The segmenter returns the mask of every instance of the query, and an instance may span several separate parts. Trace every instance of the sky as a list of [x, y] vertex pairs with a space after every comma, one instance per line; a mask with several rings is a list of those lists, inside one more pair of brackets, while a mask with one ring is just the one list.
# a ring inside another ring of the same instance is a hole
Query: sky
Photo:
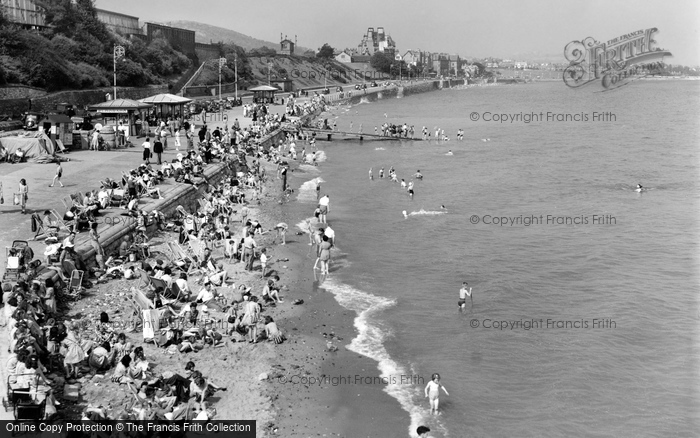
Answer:
[[277, 42], [281, 33], [297, 38], [299, 46], [315, 48], [327, 43], [337, 49], [357, 47], [368, 27], [382, 27], [395, 41], [400, 53], [413, 49], [460, 54], [466, 57], [492, 57], [513, 59], [543, 55], [559, 55], [564, 63], [563, 48], [571, 41], [592, 37], [601, 42], [642, 29], [657, 27], [656, 46], [670, 51], [674, 56], [663, 60], [667, 63], [700, 66], [700, 0], [594, 0], [582, 1], [560, 0], [355, 0], [351, 1], [325, 0], [260, 0], [256, 2], [223, 0], [95, 0], [96, 7], [139, 17], [141, 21], [159, 21], [189, 20], [227, 28], [260, 39]]

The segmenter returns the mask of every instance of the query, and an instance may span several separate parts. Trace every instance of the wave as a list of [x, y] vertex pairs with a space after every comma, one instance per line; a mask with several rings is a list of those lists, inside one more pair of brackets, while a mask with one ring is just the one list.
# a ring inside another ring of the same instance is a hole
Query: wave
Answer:
[[317, 202], [316, 188], [318, 184], [325, 182], [322, 178], [318, 177], [310, 180], [302, 184], [298, 190], [297, 200], [300, 202], [304, 202], [311, 203]]
[[427, 215], [440, 215], [445, 214], [448, 212], [443, 210], [441, 211], [427, 211], [423, 209], [420, 210], [409, 213], [408, 212], [408, 216]]
[[386, 149], [382, 147], [378, 147], [374, 149], [377, 151], [384, 150]]
[[300, 164], [299, 166], [299, 170], [306, 172], [313, 172], [317, 173], [320, 172], [319, 168], [316, 166], [315, 166], [308, 164]]
[[377, 296], [364, 292], [332, 279], [327, 279], [321, 287], [332, 293], [341, 306], [354, 311], [359, 315], [353, 321], [358, 334], [347, 347], [351, 351], [361, 354], [377, 361], [380, 377], [389, 382], [383, 390], [398, 401], [401, 407], [409, 414], [411, 421], [408, 431], [410, 436], [415, 436], [415, 430], [425, 418], [426, 414], [425, 410], [412, 402], [421, 389], [409, 383], [401, 383], [401, 376], [409, 375], [406, 369], [391, 358], [384, 346], [384, 341], [391, 336], [390, 332], [373, 322], [373, 316], [396, 304], [396, 300]]
[[327, 157], [324, 151], [317, 151], [315, 152], [316, 156], [316, 161], [319, 162], [325, 162], [327, 159]]

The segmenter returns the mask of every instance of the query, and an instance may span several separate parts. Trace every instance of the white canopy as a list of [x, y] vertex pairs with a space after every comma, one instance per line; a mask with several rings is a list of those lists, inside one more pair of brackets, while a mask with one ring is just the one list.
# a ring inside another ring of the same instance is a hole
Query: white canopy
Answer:
[[174, 105], [185, 104], [193, 101], [190, 99], [184, 97], [166, 93], [167, 94], [159, 94], [145, 98], [140, 100], [140, 102], [153, 104], [160, 105]]

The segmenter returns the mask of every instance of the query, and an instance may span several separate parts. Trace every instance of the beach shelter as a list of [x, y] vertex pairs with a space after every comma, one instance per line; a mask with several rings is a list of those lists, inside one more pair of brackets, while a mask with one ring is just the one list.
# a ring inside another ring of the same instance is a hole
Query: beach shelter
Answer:
[[274, 93], [281, 90], [276, 87], [265, 85], [261, 85], [247, 90], [253, 92], [253, 102], [258, 103], [274, 103]]
[[74, 127], [74, 123], [71, 118], [64, 114], [48, 114], [39, 124], [52, 141], [56, 142], [60, 142], [61, 145], [72, 145], [72, 135]]
[[140, 119], [143, 120], [142, 111], [152, 107], [151, 104], [129, 99], [116, 99], [88, 106], [89, 110], [100, 112], [104, 118], [104, 124], [108, 124], [108, 119], [113, 119], [114, 130], [116, 133], [116, 127], [118, 124], [118, 120], [123, 119], [127, 121], [128, 130], [125, 136], [137, 135], [138, 131], [135, 123], [135, 119], [134, 115], [138, 113], [141, 115]]
[[177, 115], [182, 115], [184, 107], [192, 101], [192, 99], [167, 93], [163, 94], [159, 94], [145, 98], [140, 100], [140, 102], [154, 105], [158, 111], [157, 114], [162, 118], [169, 115], [173, 117]]

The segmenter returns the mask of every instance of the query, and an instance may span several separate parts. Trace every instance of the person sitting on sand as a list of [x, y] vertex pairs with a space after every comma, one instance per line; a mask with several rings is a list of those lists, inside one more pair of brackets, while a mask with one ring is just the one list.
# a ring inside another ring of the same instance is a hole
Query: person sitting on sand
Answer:
[[279, 289], [275, 285], [277, 280], [279, 282], [279, 276], [275, 276], [273, 279], [269, 279], [267, 283], [263, 288], [262, 297], [266, 304], [269, 303], [281, 303], [285, 302], [279, 297]]
[[101, 345], [94, 348], [90, 353], [88, 362], [91, 369], [95, 372], [105, 371], [111, 367], [115, 357], [116, 349], [112, 349], [109, 342], [105, 341]]
[[282, 332], [278, 328], [272, 317], [268, 315], [265, 318], [265, 330], [266, 338], [270, 341], [279, 344], [283, 343], [286, 338]]

